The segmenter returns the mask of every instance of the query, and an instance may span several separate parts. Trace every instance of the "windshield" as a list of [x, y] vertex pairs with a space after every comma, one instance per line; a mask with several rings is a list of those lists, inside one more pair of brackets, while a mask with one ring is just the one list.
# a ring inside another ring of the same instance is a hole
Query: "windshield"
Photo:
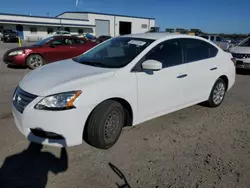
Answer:
[[246, 39], [248, 40], [242, 42], [239, 46], [248, 47], [250, 47], [250, 38]]
[[87, 64], [89, 65], [110, 68], [120, 68], [125, 66], [128, 64], [138, 55], [148, 46], [155, 40], [139, 38], [123, 37], [118, 37], [107, 41], [94, 48], [88, 52], [77, 57], [73, 59], [75, 61], [83, 64]]
[[46, 38], [35, 43], [34, 45], [37, 46], [41, 46], [50, 41], [54, 38], [53, 37], [49, 37], [47, 38]]

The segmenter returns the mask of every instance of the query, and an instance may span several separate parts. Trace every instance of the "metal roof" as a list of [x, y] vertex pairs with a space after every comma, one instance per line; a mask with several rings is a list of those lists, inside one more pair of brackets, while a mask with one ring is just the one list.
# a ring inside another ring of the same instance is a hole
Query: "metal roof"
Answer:
[[113, 14], [108, 13], [92, 12], [87, 12], [83, 11], [85, 12], [78, 11], [80, 12], [76, 11], [66, 11], [56, 16], [57, 17], [58, 17], [66, 13], [75, 13], [90, 14], [104, 15], [113, 16], [126, 17], [135, 18], [146, 19], [150, 19], [155, 20], [155, 18], [149, 17], [132, 16], [127, 15]]

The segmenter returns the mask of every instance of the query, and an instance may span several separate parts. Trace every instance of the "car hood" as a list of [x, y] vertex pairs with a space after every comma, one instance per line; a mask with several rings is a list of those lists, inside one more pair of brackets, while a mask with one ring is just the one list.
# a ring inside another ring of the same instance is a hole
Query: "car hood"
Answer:
[[246, 54], [250, 54], [250, 47], [245, 47], [237, 46], [230, 49], [231, 54], [232, 53], [237, 53]]
[[80, 89], [85, 86], [84, 85], [92, 83], [95, 81], [103, 81], [104, 79], [112, 77], [118, 69], [113, 69], [105, 68], [90, 66], [82, 64], [76, 62], [71, 59], [67, 59], [69, 60], [65, 60], [43, 66], [28, 73], [19, 84], [22, 89], [30, 93], [40, 96], [46, 96], [52, 94], [73, 90]]

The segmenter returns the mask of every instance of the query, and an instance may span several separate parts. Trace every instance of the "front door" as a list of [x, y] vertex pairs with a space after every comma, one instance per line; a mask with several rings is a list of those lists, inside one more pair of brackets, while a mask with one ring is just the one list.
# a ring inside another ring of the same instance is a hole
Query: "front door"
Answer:
[[62, 37], [60, 38], [58, 37], [51, 41], [47, 48], [49, 49], [45, 52], [45, 56], [46, 60], [48, 63], [62, 60], [70, 58], [74, 56], [75, 55], [72, 55], [74, 49], [72, 48], [73, 44], [72, 40], [65, 38], [67, 37]]
[[187, 78], [186, 70], [186, 66], [183, 62], [182, 49], [180, 43], [178, 39], [174, 39], [172, 40], [166, 41], [158, 45], [154, 48], [142, 59], [141, 63], [149, 59], [157, 60], [163, 64], [163, 69], [156, 71], [152, 72], [148, 71], [142, 71], [136, 73], [138, 85], [138, 110], [142, 119], [149, 119], [155, 116], [161, 115], [174, 110], [178, 108], [183, 104], [184, 104], [186, 99], [185, 95], [185, 91], [189, 84]]

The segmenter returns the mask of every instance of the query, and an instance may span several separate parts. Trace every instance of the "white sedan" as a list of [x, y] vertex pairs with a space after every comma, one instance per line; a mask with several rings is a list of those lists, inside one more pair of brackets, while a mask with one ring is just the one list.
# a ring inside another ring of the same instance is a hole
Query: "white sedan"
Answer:
[[110, 39], [77, 57], [44, 66], [28, 73], [19, 84], [13, 95], [12, 107], [15, 122], [21, 133], [27, 137], [30, 141], [48, 145], [63, 147], [81, 144], [83, 140], [95, 147], [105, 149], [112, 147], [117, 141], [124, 126], [133, 126], [151, 119], [200, 103], [206, 101], [210, 107], [218, 107], [222, 102], [226, 92], [235, 84], [235, 64], [231, 54], [225, 52], [212, 43], [200, 37], [185, 35], [162, 33], [145, 33], [122, 36]]

